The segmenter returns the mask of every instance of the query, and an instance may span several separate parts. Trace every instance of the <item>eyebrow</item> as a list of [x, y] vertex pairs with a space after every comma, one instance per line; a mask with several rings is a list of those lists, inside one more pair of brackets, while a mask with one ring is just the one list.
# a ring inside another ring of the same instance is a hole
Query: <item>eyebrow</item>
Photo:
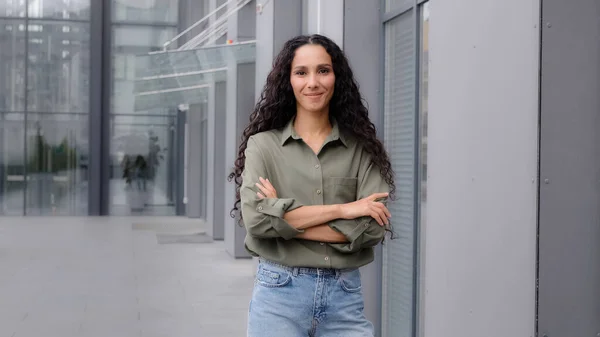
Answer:
[[[325, 67], [332, 68], [332, 64], [320, 64], [316, 66], [318, 67], [316, 68], [321, 67]], [[303, 68], [307, 68], [307, 66], [303, 65], [299, 65], [293, 68], [294, 70]]]

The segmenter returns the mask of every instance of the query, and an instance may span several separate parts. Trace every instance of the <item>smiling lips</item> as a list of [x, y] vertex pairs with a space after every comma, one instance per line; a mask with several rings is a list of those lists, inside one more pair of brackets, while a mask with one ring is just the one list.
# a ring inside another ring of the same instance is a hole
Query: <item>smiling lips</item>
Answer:
[[306, 94], [304, 95], [310, 98], [317, 98], [323, 95], [325, 93], [309, 93], [311, 94]]

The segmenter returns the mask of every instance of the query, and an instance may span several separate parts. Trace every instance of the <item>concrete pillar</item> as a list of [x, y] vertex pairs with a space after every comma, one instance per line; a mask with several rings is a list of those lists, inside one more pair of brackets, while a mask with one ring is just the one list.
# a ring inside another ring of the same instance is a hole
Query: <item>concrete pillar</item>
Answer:
[[[227, 67], [226, 102], [226, 114], [225, 151], [226, 155], [225, 162], [226, 173], [230, 173], [234, 167], [234, 163], [237, 156], [241, 134], [248, 122], [248, 118], [254, 107], [255, 83], [255, 63], [239, 64], [233, 59]], [[244, 247], [245, 229], [238, 225], [237, 219], [231, 218], [229, 214], [235, 200], [235, 185], [225, 180], [224, 184], [224, 229], [226, 250], [235, 258], [250, 258]], [[228, 25], [228, 34], [227, 38], [237, 42], [241, 40], [251, 40], [255, 38], [255, 27], [256, 17], [254, 0], [229, 18]]]
[[266, 78], [271, 69], [274, 57], [278, 54], [286, 41], [295, 36], [302, 34], [302, 10], [303, 6], [301, 1], [271, 1], [264, 5], [256, 15], [256, 92], [255, 97], [258, 98], [264, 86]]
[[[327, 36], [338, 44], [342, 49], [344, 44], [344, 0], [305, 0], [304, 8], [307, 12], [304, 16], [306, 34], [319, 34]], [[362, 7], [374, 9], [379, 7], [372, 2], [366, 1]], [[360, 28], [369, 27], [361, 23], [361, 25], [354, 25]], [[357, 16], [356, 20], [361, 19]]]
[[212, 168], [212, 173], [209, 177], [209, 203], [207, 217], [208, 224], [212, 224], [212, 235], [214, 240], [224, 240], [225, 214], [230, 209], [231, 205], [222, 203], [225, 197], [223, 184], [227, 182], [227, 175], [228, 169], [225, 165], [225, 161], [226, 157], [224, 149], [226, 140], [226, 117], [227, 109], [226, 82], [216, 82], [214, 86], [214, 95], [210, 95], [214, 102], [212, 106], [212, 114], [213, 122], [209, 126], [209, 132], [212, 128], [213, 137], [208, 139], [214, 139], [211, 149], [212, 163], [208, 163]]
[[202, 172], [204, 168], [202, 157], [204, 154], [202, 152], [203, 145], [202, 124], [205, 107], [203, 103], [190, 104], [187, 116], [187, 129], [188, 145], [186, 150], [187, 154], [187, 177], [186, 181], [187, 189], [187, 202], [186, 213], [189, 218], [199, 218], [203, 217], [202, 211], [203, 195], [203, 190], [207, 188], [203, 185]]

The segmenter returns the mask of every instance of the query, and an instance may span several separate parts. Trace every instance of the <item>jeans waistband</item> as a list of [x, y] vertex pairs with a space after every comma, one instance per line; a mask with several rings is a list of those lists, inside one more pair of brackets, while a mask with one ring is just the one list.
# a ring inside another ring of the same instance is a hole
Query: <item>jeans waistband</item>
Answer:
[[335, 275], [336, 277], [345, 272], [349, 272], [355, 270], [356, 268], [339, 269], [331, 268], [325, 268], [303, 267], [292, 267], [283, 265], [276, 262], [265, 259], [261, 257], [259, 260], [260, 263], [272, 266], [283, 269], [288, 271], [294, 275], [303, 274], [326, 275]]

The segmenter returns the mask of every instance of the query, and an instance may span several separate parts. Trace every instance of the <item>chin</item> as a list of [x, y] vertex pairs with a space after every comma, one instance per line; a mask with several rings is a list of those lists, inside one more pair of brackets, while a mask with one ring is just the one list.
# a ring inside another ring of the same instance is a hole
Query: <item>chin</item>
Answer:
[[319, 104], [320, 105], [307, 105], [303, 106], [304, 110], [305, 110], [312, 113], [321, 113], [327, 110], [327, 106]]

